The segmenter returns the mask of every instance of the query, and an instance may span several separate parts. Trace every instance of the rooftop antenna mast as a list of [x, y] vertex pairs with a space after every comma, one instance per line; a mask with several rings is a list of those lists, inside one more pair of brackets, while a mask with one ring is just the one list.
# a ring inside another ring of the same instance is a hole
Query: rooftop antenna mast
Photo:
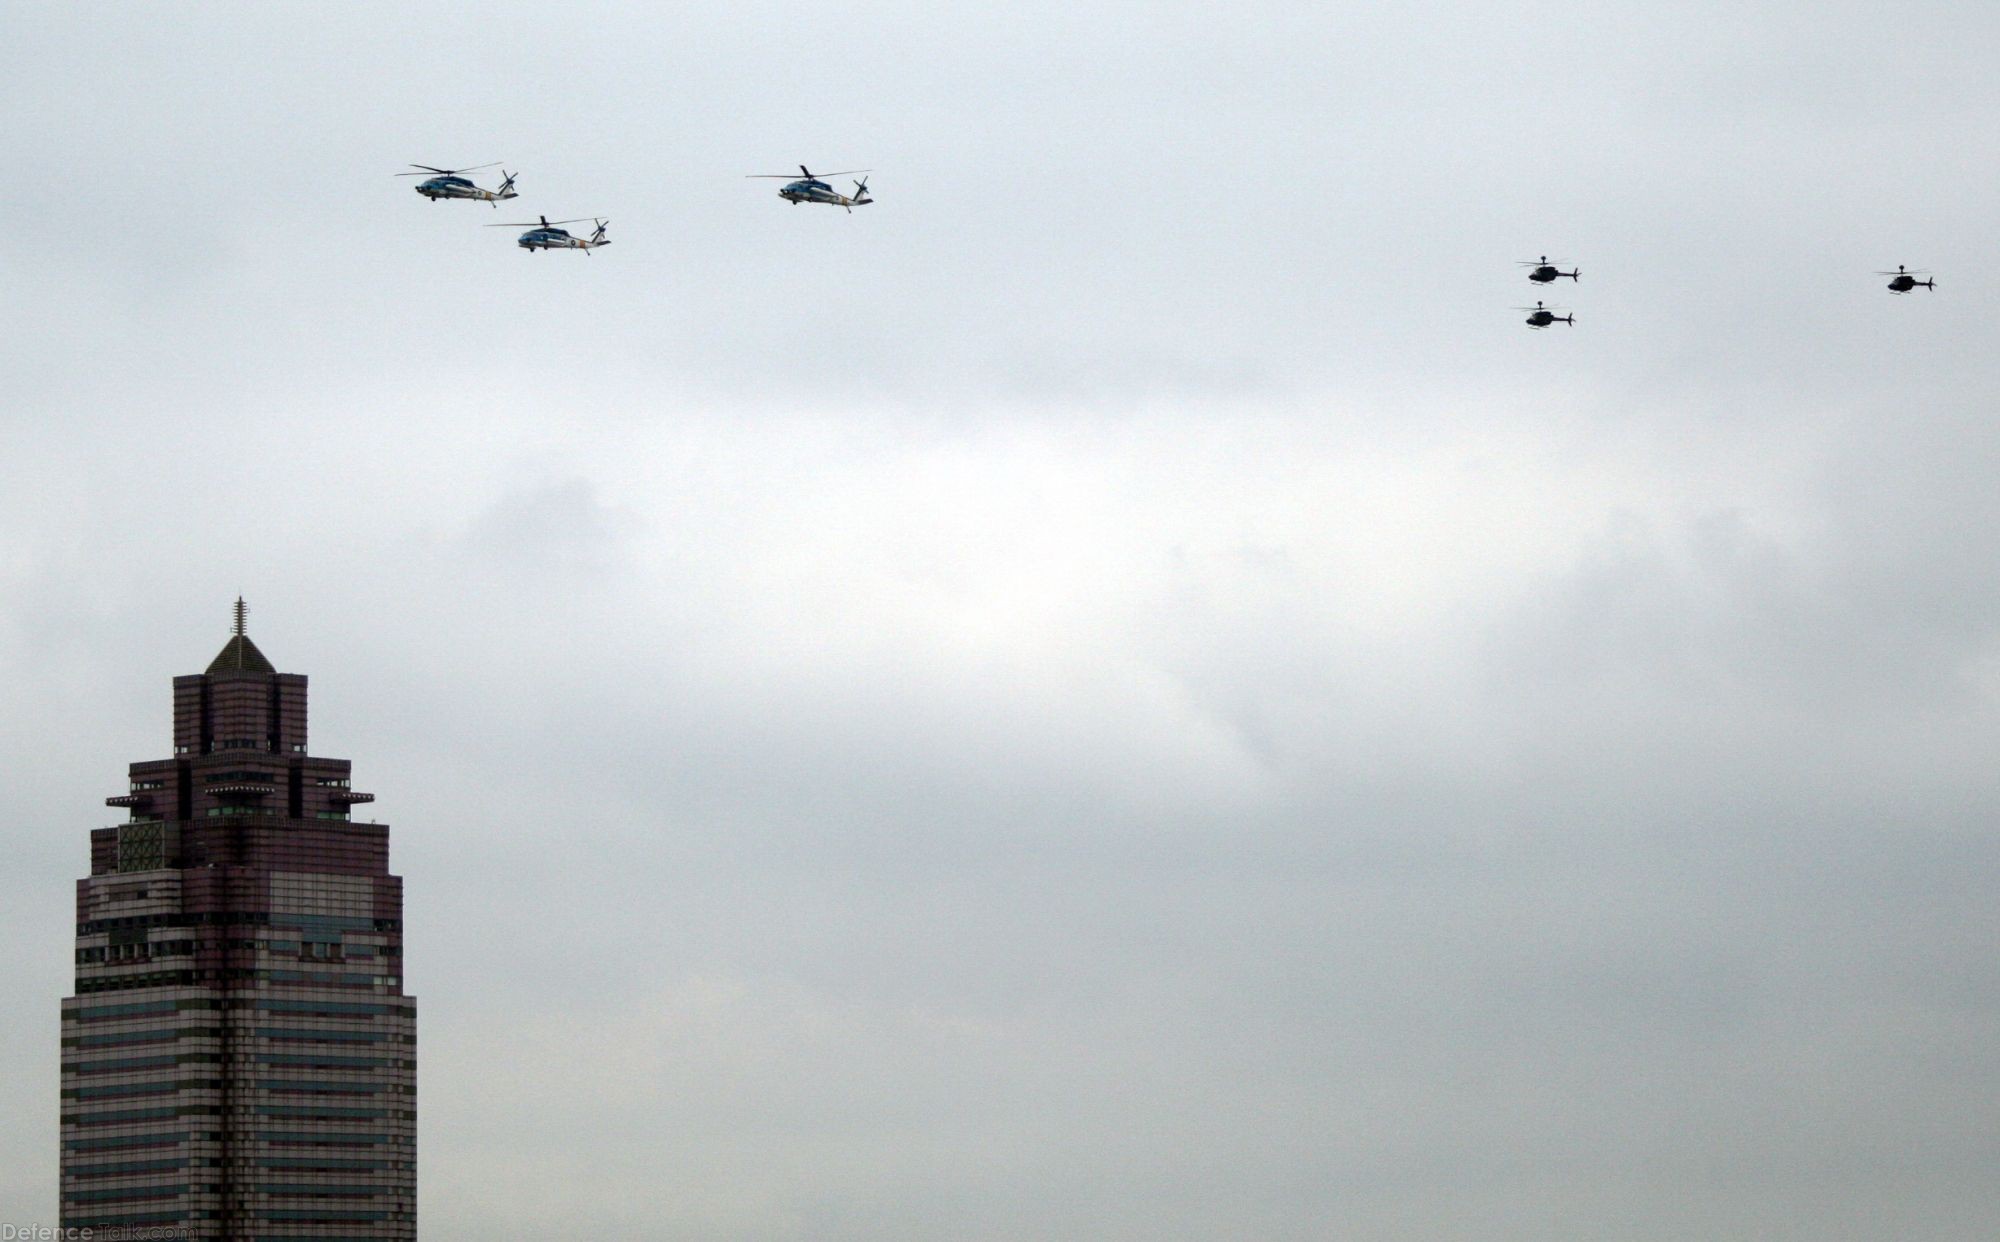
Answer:
[[245, 622], [247, 611], [243, 598], [239, 595], [234, 605], [234, 632], [236, 636], [241, 637], [245, 635]]

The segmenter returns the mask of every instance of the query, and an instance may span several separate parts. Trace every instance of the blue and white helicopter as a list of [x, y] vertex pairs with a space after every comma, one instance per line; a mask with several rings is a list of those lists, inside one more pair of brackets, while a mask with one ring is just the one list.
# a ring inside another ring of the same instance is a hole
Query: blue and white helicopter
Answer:
[[421, 165], [411, 166], [424, 171], [394, 174], [398, 176], [422, 176], [428, 173], [436, 175], [414, 187], [416, 191], [434, 202], [442, 198], [454, 198], [488, 202], [497, 208], [498, 201], [519, 197], [513, 188], [516, 175], [503, 172], [503, 181], [496, 190], [489, 191], [480, 188], [460, 174], [500, 166], [496, 163], [460, 170], [444, 170]]
[[[853, 206], [866, 205], [874, 201], [869, 195], [865, 177], [855, 183], [856, 193], [851, 197], [839, 194], [829, 184], [810, 173], [806, 166], [800, 165], [801, 178], [792, 178], [791, 174], [749, 174], [747, 179], [789, 179], [789, 183], [778, 191], [779, 196], [796, 205], [805, 202], [839, 205], [851, 212]], [[827, 175], [827, 177], [868, 173], [872, 170], [847, 170]]]
[[[610, 243], [606, 235], [608, 220], [592, 218], [580, 218], [551, 223], [543, 216], [536, 222], [519, 222], [492, 224], [485, 227], [524, 227], [529, 229], [517, 239], [517, 244], [525, 250], [579, 249], [587, 254], [590, 250]], [[595, 232], [588, 238], [578, 238], [559, 226], [579, 222], [585, 219], [595, 220]]]

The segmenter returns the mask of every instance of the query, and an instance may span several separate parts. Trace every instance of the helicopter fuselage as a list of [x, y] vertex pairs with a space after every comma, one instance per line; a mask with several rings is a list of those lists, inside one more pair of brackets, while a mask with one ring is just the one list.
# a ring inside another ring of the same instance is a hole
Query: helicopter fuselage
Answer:
[[1894, 293], [1908, 293], [1918, 286], [1935, 289], [1935, 279], [1920, 281], [1909, 275], [1899, 275], [1888, 284], [1887, 288]]
[[454, 176], [441, 176], [422, 182], [414, 187], [415, 191], [433, 201], [446, 198], [496, 202], [517, 197], [517, 193], [508, 186], [499, 191], [483, 190], [466, 178]]
[[587, 250], [610, 244], [609, 239], [600, 234], [588, 239], [576, 237], [562, 228], [533, 228], [518, 238], [517, 245], [527, 251], [563, 248]]
[[1551, 265], [1544, 265], [1536, 268], [1528, 274], [1531, 282], [1548, 284], [1559, 278], [1565, 277], [1579, 282], [1580, 270], [1564, 272]]
[[777, 192], [779, 196], [794, 204], [803, 203], [818, 203], [848, 207], [866, 205], [873, 202], [872, 198], [864, 196], [850, 197], [837, 193], [827, 183], [814, 179], [789, 182]]

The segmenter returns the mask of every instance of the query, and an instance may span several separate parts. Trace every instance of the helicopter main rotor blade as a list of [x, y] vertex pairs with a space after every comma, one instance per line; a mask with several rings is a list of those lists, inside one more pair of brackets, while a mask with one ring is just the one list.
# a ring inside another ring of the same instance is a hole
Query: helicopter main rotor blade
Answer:
[[574, 218], [566, 220], [550, 222], [543, 219], [533, 222], [499, 222], [490, 224], [484, 227], [521, 227], [532, 228], [555, 227], [561, 225], [580, 222], [592, 218]]
[[[431, 173], [450, 176], [487, 169], [499, 166], [500, 162], [486, 164], [462, 169], [443, 169], [417, 164], [410, 166]], [[396, 176], [408, 176], [423, 175], [419, 173], [400, 173]]]

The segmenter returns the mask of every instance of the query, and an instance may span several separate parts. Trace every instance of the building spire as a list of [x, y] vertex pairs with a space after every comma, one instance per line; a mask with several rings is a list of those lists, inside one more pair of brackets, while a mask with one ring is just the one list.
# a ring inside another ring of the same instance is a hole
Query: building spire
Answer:
[[276, 669], [246, 636], [247, 605], [239, 594], [233, 606], [233, 635], [207, 669], [208, 674], [236, 672], [274, 673]]

